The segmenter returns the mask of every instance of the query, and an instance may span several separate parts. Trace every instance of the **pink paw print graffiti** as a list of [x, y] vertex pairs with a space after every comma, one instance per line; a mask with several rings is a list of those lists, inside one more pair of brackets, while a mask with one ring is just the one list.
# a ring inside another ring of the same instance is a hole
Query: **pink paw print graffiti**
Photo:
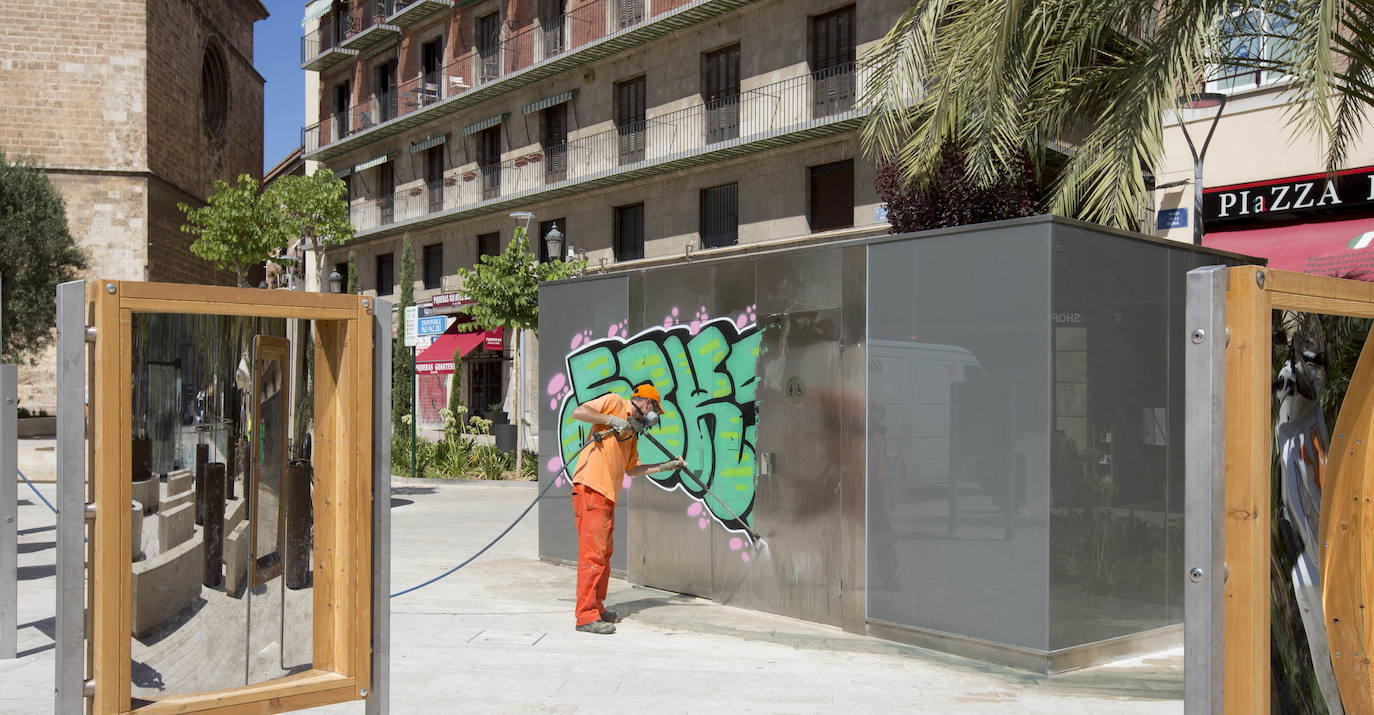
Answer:
[[756, 305], [749, 305], [736, 319], [736, 324], [737, 328], [742, 330], [748, 326], [755, 324], [757, 322]]
[[704, 306], [698, 308], [693, 319], [688, 326], [690, 335], [696, 335], [703, 325], [710, 320], [709, 314]]
[[568, 479], [562, 474], [563, 462], [560, 457], [553, 457], [547, 462], [546, 467], [548, 473], [555, 476], [555, 486], [561, 487], [568, 483]]
[[572, 391], [566, 376], [564, 373], [558, 373], [551, 378], [546, 388], [546, 392], [550, 399], [550, 409], [556, 412], [559, 405]]
[[571, 340], [570, 347], [571, 350], [575, 350], [580, 346], [591, 343], [593, 339], [593, 334], [589, 329], [575, 334]]
[[[688, 517], [696, 520], [699, 530], [705, 531], [708, 527], [709, 523], [703, 503], [699, 501], [695, 501], [685, 510]], [[744, 541], [738, 537], [732, 537], [729, 542], [729, 547], [732, 551], [740, 553], [742, 561], [749, 562], [750, 558], [748, 551], [741, 551], [744, 546]]]
[[608, 328], [607, 338], [629, 337], [628, 330], [628, 321], [622, 321], [612, 325]]
[[666, 315], [662, 325], [664, 329], [669, 329], [678, 323], [679, 309], [674, 306], [667, 317]]

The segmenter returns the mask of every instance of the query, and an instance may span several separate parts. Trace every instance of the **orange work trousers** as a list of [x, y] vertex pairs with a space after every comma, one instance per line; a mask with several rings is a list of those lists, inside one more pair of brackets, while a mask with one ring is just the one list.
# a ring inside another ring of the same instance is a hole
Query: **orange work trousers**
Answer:
[[572, 491], [572, 502], [578, 537], [578, 560], [576, 582], [576, 625], [583, 625], [600, 619], [603, 611], [610, 573], [610, 560], [613, 548], [614, 513], [615, 503], [595, 490], [580, 484], [575, 484]]

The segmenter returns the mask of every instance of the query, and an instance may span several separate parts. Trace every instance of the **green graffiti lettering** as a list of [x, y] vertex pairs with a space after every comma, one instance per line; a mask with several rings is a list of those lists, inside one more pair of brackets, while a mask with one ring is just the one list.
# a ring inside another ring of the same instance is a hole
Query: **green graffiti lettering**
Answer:
[[[626, 398], [635, 386], [649, 381], [660, 391], [664, 412], [652, 433], [668, 449], [684, 456], [702, 484], [683, 472], [661, 473], [650, 476], [661, 488], [680, 488], [705, 504], [712, 515], [730, 530], [752, 525], [755, 463], [757, 362], [762, 334], [754, 324], [741, 331], [729, 318], [705, 322], [694, 336], [687, 326], [651, 329], [629, 339], [612, 338], [585, 346], [567, 355], [566, 362], [571, 393], [564, 400], [559, 417], [562, 459], [572, 460], [578, 447], [587, 437], [591, 426], [571, 418], [571, 411], [579, 404], [612, 391]], [[639, 443], [640, 461], [655, 462], [671, 459], [646, 439]]]

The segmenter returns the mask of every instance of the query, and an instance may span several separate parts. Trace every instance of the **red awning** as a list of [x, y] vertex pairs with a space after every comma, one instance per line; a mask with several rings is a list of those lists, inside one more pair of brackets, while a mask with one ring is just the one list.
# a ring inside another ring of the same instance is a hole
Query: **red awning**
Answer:
[[1374, 280], [1374, 218], [1355, 219], [1279, 227], [1208, 233], [1203, 240], [1205, 246], [1242, 254], [1267, 258], [1271, 268], [1319, 275]]
[[461, 322], [455, 322], [446, 332], [435, 339], [434, 343], [416, 356], [416, 374], [453, 374], [453, 358], [456, 351], [464, 358], [478, 348], [483, 347], [489, 350], [500, 351], [503, 346], [503, 330], [498, 328], [493, 330], [468, 332], [457, 332]]

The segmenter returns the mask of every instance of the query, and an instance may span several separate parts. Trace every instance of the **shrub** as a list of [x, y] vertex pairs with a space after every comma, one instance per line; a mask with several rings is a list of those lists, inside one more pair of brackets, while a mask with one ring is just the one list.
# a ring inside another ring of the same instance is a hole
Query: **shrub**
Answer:
[[501, 479], [505, 471], [513, 470], [514, 464], [511, 456], [492, 445], [484, 445], [474, 449], [473, 454], [475, 465], [480, 476], [484, 479], [494, 480]]

